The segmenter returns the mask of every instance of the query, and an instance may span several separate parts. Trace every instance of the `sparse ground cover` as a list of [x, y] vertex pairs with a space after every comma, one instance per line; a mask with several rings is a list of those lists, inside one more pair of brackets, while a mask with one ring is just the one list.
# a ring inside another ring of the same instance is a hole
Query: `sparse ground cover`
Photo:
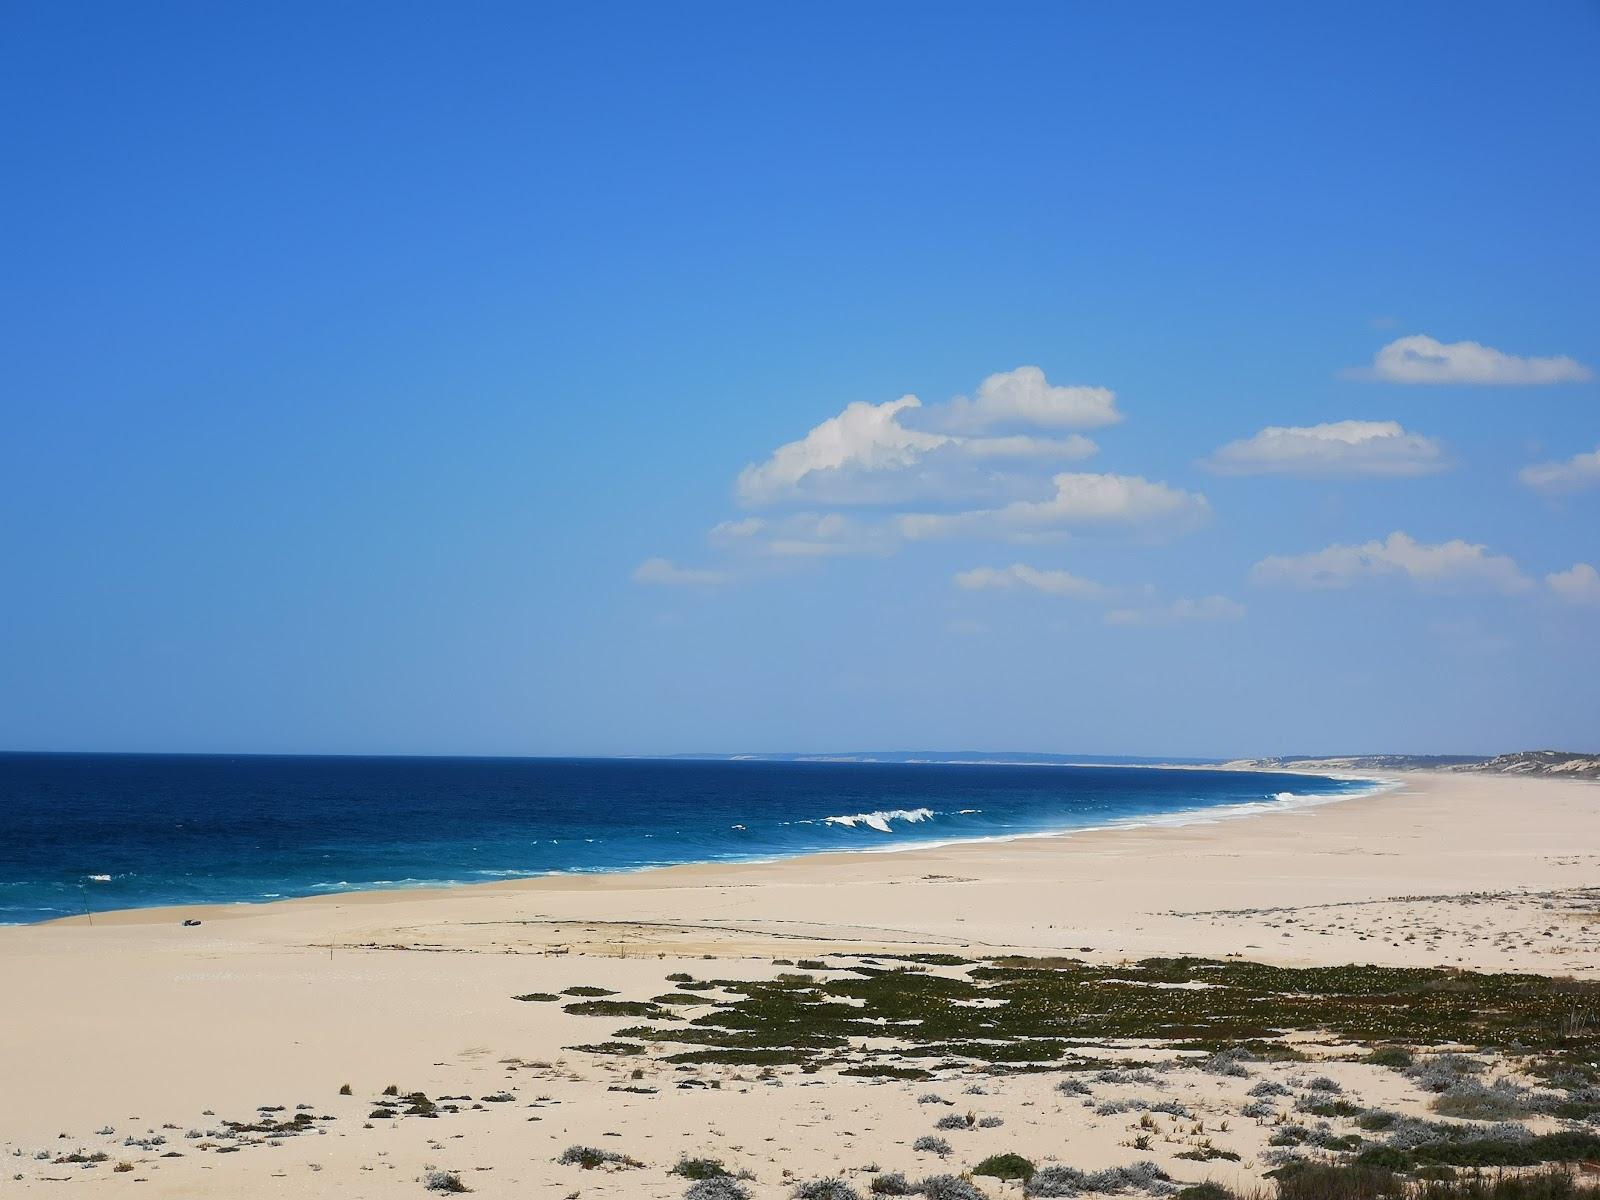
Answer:
[[1591, 1076], [1600, 1062], [1600, 1041], [1586, 1014], [1600, 1011], [1600, 983], [1537, 976], [1363, 966], [1288, 968], [1245, 962], [1179, 958], [1111, 966], [1080, 961], [1007, 958], [980, 964], [942, 964], [939, 971], [861, 967], [824, 976], [786, 971], [764, 980], [683, 981], [710, 1007], [679, 1024], [630, 1026], [615, 1031], [615, 1038], [662, 1047], [670, 1062], [785, 1063], [805, 1067], [915, 1067], [957, 1062], [1016, 1069], [1093, 1063], [1095, 1049], [1108, 1043], [1159, 1042], [1171, 1050], [1217, 1052], [1233, 1046], [1260, 1057], [1294, 1057], [1290, 1035], [1312, 1032], [1363, 1045], [1368, 1053], [1409, 1056], [1409, 1047], [1490, 1046], [1516, 1053], [1541, 1073]]

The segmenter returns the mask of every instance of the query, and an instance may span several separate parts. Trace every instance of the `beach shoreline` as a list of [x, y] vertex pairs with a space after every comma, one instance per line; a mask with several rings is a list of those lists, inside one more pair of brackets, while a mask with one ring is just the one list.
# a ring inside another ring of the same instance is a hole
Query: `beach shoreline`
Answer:
[[[1600, 786], [1569, 781], [1415, 773], [1396, 790], [1316, 806], [1179, 826], [1147, 826], [879, 854], [831, 853], [749, 864], [695, 864], [610, 875], [568, 874], [447, 888], [342, 893], [257, 904], [140, 909], [0, 929], [0, 973], [7, 981], [0, 1045], [0, 1143], [29, 1192], [65, 1175], [37, 1157], [79, 1146], [130, 1160], [127, 1172], [85, 1169], [74, 1177], [108, 1190], [143, 1179], [138, 1195], [287, 1194], [367, 1197], [413, 1188], [428, 1164], [472, 1165], [471, 1187], [490, 1196], [532, 1187], [604, 1195], [680, 1196], [665, 1170], [680, 1152], [715, 1152], [756, 1172], [759, 1197], [787, 1195], [784, 1171], [855, 1170], [872, 1158], [909, 1170], [907, 1145], [926, 1123], [913, 1084], [780, 1070], [769, 1078], [735, 1066], [674, 1066], [656, 1053], [622, 1058], [581, 1048], [613, 1038], [624, 1019], [571, 1015], [558, 1003], [518, 1003], [514, 997], [592, 986], [642, 1004], [684, 976], [764, 980], [812, 959], [899, 954], [1124, 964], [1165, 957], [1306, 967], [1352, 964], [1600, 978]], [[961, 1071], [953, 1076], [987, 1091], [980, 1104], [1007, 1123], [971, 1146], [1060, 1156], [1087, 1167], [1128, 1162], [1126, 1120], [1063, 1107], [1040, 1077]], [[333, 1119], [315, 1139], [247, 1135], [236, 1145], [274, 1147], [220, 1158], [184, 1144], [222, 1119], [300, 1103]], [[439, 1140], [436, 1122], [362, 1120], [388, 1083], [438, 1096], [475, 1097]], [[607, 1134], [656, 1172], [579, 1173], [553, 1162], [563, 1146]], [[1338, 1060], [1318, 1067], [1385, 1103], [1426, 1105], [1408, 1083]], [[1245, 1163], [1189, 1176], [1259, 1179], [1253, 1128], [1235, 1132]], [[1223, 1083], [1189, 1072], [1193, 1106], [1224, 1113]]]
[[[386, 886], [337, 888], [307, 894], [221, 902], [137, 905], [103, 908], [36, 921], [0, 925], [0, 929], [34, 925], [139, 925], [198, 919], [218, 920], [273, 906], [347, 900], [359, 903], [378, 903], [380, 898], [444, 898], [456, 893], [502, 890], [513, 891], [565, 879], [582, 880], [597, 890], [622, 886], [620, 881], [678, 871], [706, 871], [796, 863], [823, 866], [863, 855], [912, 855], [969, 846], [996, 846], [1023, 841], [1051, 841], [1111, 833], [1217, 824], [1380, 797], [1406, 788], [1405, 779], [1347, 772], [1309, 772], [1284, 768], [1228, 767], [1239, 773], [1325, 779], [1369, 785], [1362, 791], [1295, 795], [1285, 802], [1283, 792], [1268, 800], [1216, 804], [1108, 820], [1103, 823], [1005, 834], [918, 840], [914, 834], [902, 833], [892, 842], [837, 850], [821, 850], [646, 865], [615, 869], [568, 869], [482, 880], [454, 880]], [[1009, 766], [1094, 766], [1105, 769], [1180, 771], [1223, 769], [1182, 764], [1101, 764], [1005, 763]], [[997, 765], [982, 763], [945, 765]]]

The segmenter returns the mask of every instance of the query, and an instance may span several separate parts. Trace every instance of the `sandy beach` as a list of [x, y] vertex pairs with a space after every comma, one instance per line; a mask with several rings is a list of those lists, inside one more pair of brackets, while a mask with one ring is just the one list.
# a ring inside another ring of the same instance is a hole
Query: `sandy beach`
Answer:
[[[876, 854], [826, 855], [765, 864], [668, 868], [628, 875], [551, 877], [449, 890], [365, 893], [248, 906], [126, 911], [0, 931], [0, 1153], [7, 1157], [1, 1190], [44, 1193], [68, 1183], [153, 1196], [239, 1195], [362, 1196], [421, 1194], [427, 1169], [449, 1170], [482, 1195], [681, 1195], [685, 1181], [667, 1173], [681, 1155], [709, 1155], [751, 1172], [756, 1196], [784, 1196], [795, 1179], [844, 1172], [864, 1191], [873, 1167], [910, 1173], [962, 1169], [1003, 1150], [1091, 1169], [1151, 1158], [1178, 1180], [1257, 1177], [1272, 1126], [1236, 1116], [1252, 1083], [1305, 1073], [1304, 1063], [1259, 1063], [1246, 1077], [1177, 1070], [1152, 1084], [1094, 1083], [1094, 1102], [1155, 1095], [1182, 1103], [1194, 1121], [1166, 1118], [1149, 1152], [1130, 1150], [1140, 1113], [1102, 1115], [1084, 1097], [1055, 1091], [1059, 1074], [962, 1071], [916, 1081], [603, 1054], [570, 1047], [605, 1042], [625, 1021], [512, 998], [588, 987], [642, 1002], [674, 987], [668, 977], [765, 980], [822, 955], [1061, 956], [1101, 965], [1174, 955], [1302, 967], [1367, 963], [1600, 979], [1600, 787], [1582, 783], [1419, 772], [1382, 795], [1230, 820]], [[1318, 1070], [1365, 1103], [1424, 1113], [1430, 1098], [1401, 1073], [1360, 1062], [1330, 1042]], [[955, 1135], [948, 1160], [910, 1149], [942, 1112], [1000, 1119]], [[459, 1109], [425, 1118], [371, 1114], [388, 1085]], [[642, 1164], [588, 1170], [554, 1161], [572, 1143], [612, 1150]], [[1179, 1159], [1208, 1118], [1235, 1159]], [[224, 1123], [286, 1122], [304, 1112], [297, 1134], [218, 1137]], [[1018, 1187], [980, 1178], [992, 1196]], [[1129, 1044], [1106, 1054], [1149, 1057]], [[931, 1091], [950, 1105], [918, 1104]]]

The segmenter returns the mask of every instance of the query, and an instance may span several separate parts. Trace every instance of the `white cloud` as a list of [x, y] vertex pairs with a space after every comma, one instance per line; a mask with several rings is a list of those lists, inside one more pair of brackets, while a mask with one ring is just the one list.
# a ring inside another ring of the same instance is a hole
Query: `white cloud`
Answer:
[[707, 587], [720, 585], [729, 581], [730, 577], [726, 572], [716, 570], [678, 567], [668, 559], [657, 557], [645, 560], [636, 567], [631, 576], [634, 582], [654, 585]]
[[958, 443], [963, 453], [979, 459], [1052, 459], [1060, 461], [1076, 460], [1089, 457], [1098, 452], [1097, 443], [1076, 433], [1065, 438], [1045, 438], [1022, 435], [961, 439]]
[[1510, 593], [1528, 590], [1531, 584], [1511, 558], [1487, 554], [1485, 546], [1457, 540], [1432, 545], [1420, 543], [1403, 532], [1394, 532], [1384, 541], [1371, 541], [1361, 545], [1333, 545], [1316, 552], [1295, 556], [1271, 556], [1255, 564], [1251, 572], [1252, 582], [1307, 588], [1341, 588], [1366, 579], [1402, 576], [1421, 586], [1472, 588]]
[[816, 557], [883, 553], [893, 548], [881, 523], [860, 522], [836, 513], [824, 514], [798, 514], [772, 527], [764, 548], [765, 553], [781, 557]]
[[1313, 476], [1361, 475], [1412, 476], [1440, 470], [1444, 465], [1442, 449], [1434, 439], [1406, 431], [1397, 422], [1348, 420], [1305, 427], [1269, 427], [1247, 439], [1237, 440], [1220, 448], [1207, 463], [1211, 470], [1230, 475], [1281, 474]]
[[912, 394], [877, 405], [859, 401], [849, 404], [841, 413], [812, 428], [803, 439], [780, 446], [764, 464], [746, 466], [737, 479], [739, 497], [750, 503], [768, 503], [798, 488], [808, 477], [821, 473], [892, 470], [910, 467], [929, 451], [949, 443], [947, 436], [905, 428], [898, 420], [899, 413], [920, 407], [921, 401]]
[[[995, 464], [1079, 460], [1097, 453], [1097, 444], [1080, 434], [1041, 436], [1024, 430], [1058, 431], [1064, 427], [1101, 425], [1118, 419], [1112, 393], [1106, 389], [1052, 387], [1038, 368], [1024, 367], [985, 379], [975, 400], [959, 397], [947, 404], [927, 407], [913, 394], [880, 404], [856, 401], [810, 430], [803, 438], [780, 447], [764, 462], [747, 465], [737, 478], [737, 495], [745, 504], [770, 505], [795, 501], [834, 504], [882, 504], [918, 498], [991, 500], [1021, 493], [1018, 480]], [[992, 427], [1005, 427], [998, 436], [986, 433]]]
[[1140, 626], [1236, 620], [1246, 615], [1244, 607], [1231, 599], [1218, 595], [1195, 598], [1179, 598], [1167, 604], [1141, 608], [1121, 608], [1108, 611], [1105, 616], [1106, 624], [1126, 626]]
[[999, 508], [944, 514], [929, 513], [903, 514], [897, 521], [902, 535], [914, 539], [961, 535], [1029, 538], [1080, 528], [1158, 525], [1184, 527], [1208, 518], [1211, 507], [1204, 496], [1140, 477], [1110, 474], [1064, 473], [1052, 477], [1056, 495], [1044, 501], [1018, 501]]
[[1519, 472], [1519, 479], [1525, 485], [1536, 490], [1552, 494], [1578, 491], [1600, 485], [1600, 445], [1594, 452], [1580, 453], [1563, 462], [1552, 462], [1530, 465]]
[[1525, 357], [1508, 354], [1469, 340], [1445, 344], [1427, 335], [1411, 335], [1391, 342], [1378, 350], [1370, 367], [1345, 372], [1351, 378], [1406, 384], [1539, 385], [1588, 381], [1594, 374], [1587, 366], [1567, 356]]
[[1592, 564], [1578, 563], [1568, 570], [1545, 575], [1545, 582], [1560, 599], [1568, 603], [1582, 605], [1600, 605], [1600, 573]]
[[955, 574], [954, 579], [959, 588], [971, 590], [1028, 588], [1053, 595], [1092, 600], [1104, 599], [1109, 593], [1104, 586], [1061, 570], [1042, 570], [1023, 564], [1014, 564], [1005, 568], [981, 567]]
[[744, 519], [730, 520], [721, 522], [710, 530], [709, 537], [714, 543], [727, 544], [754, 537], [768, 527], [768, 522], [759, 517], [749, 517]]
[[1114, 391], [1100, 387], [1050, 385], [1043, 371], [1035, 366], [1021, 366], [1011, 371], [992, 374], [981, 383], [974, 397], [957, 396], [944, 406], [930, 410], [930, 418], [940, 428], [962, 431], [977, 431], [1003, 426], [1027, 426], [1043, 428], [1097, 428], [1117, 423], [1123, 418], [1116, 408]]

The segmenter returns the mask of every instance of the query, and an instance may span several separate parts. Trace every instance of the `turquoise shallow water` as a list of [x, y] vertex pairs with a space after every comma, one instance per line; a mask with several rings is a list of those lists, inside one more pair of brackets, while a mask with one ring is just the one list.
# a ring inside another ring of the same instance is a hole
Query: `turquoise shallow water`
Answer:
[[1266, 808], [1312, 804], [1373, 790], [1373, 782], [1202, 769], [993, 764], [727, 761], [0, 754], [0, 923], [28, 922], [89, 911], [167, 904], [256, 901], [337, 891], [466, 882], [549, 873], [627, 870], [674, 863], [764, 859], [821, 851], [883, 851], [930, 843], [1015, 837], [1117, 824], [1208, 819]]

